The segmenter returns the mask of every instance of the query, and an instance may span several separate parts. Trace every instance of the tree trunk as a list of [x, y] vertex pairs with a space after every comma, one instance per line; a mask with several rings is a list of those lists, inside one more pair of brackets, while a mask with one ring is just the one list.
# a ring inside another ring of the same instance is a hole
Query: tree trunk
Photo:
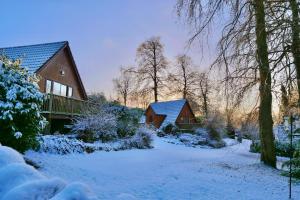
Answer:
[[158, 89], [157, 76], [157, 72], [155, 67], [154, 71], [155, 69], [154, 74], [154, 89], [153, 87], [154, 91], [154, 96], [155, 102], [158, 102]]
[[299, 16], [299, 8], [296, 0], [290, 0], [290, 5], [292, 13], [292, 52], [294, 59], [294, 64], [296, 69], [297, 79], [298, 97], [298, 106], [300, 106], [300, 35]]
[[204, 100], [203, 104], [205, 117], [207, 120], [208, 116], [208, 101], [207, 103], [208, 99], [207, 101], [207, 96], [206, 93], [203, 97], [203, 102]]
[[259, 120], [259, 129], [261, 144], [261, 161], [270, 166], [276, 168], [276, 160], [274, 140], [273, 130], [272, 109], [272, 104], [271, 81], [271, 76], [269, 62], [268, 58], [267, 37], [266, 29], [265, 24], [265, 15], [264, 0], [254, 0], [254, 8], [256, 19], [256, 34], [257, 56], [257, 60], [259, 65], [260, 81], [259, 95], [260, 95]]
[[124, 98], [124, 105], [127, 106], [127, 95], [124, 95], [123, 100]]
[[155, 102], [158, 102], [158, 84], [157, 71], [158, 69], [157, 68], [156, 53], [156, 48], [154, 44], [153, 56], [154, 66], [153, 64], [154, 72], [154, 96]]
[[187, 80], [185, 68], [186, 67], [182, 66], [183, 74], [184, 82], [183, 95], [183, 99], [186, 99], [187, 97]]

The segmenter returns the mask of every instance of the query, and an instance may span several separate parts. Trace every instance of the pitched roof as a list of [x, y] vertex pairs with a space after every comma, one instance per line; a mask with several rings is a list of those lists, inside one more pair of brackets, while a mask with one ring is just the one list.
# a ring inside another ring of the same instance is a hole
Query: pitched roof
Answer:
[[158, 115], [165, 115], [166, 117], [161, 126], [162, 127], [163, 127], [170, 123], [175, 124], [176, 120], [178, 117], [183, 107], [187, 101], [184, 99], [181, 99], [177, 100], [170, 101], [151, 103], [150, 105], [154, 112]]
[[40, 44], [23, 46], [0, 48], [0, 55], [3, 55], [7, 57], [12, 60], [21, 59], [21, 66], [22, 66], [26, 68], [31, 72], [35, 72], [39, 69], [51, 58], [62, 48], [67, 44], [67, 41], [64, 41], [60, 42], [48, 43]]

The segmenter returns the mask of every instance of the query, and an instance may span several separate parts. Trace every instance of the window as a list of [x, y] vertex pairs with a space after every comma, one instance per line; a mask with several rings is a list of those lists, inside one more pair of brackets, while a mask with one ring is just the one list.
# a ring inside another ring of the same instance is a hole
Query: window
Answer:
[[61, 90], [60, 87], [61, 89], [61, 84], [56, 82], [53, 82], [53, 94], [57, 95], [61, 95]]
[[73, 91], [72, 87], [68, 87], [68, 95], [66, 96], [71, 97], [73, 96]]
[[67, 86], [66, 85], [62, 85], [61, 83], [61, 88], [60, 95], [63, 96], [67, 96]]
[[67, 86], [54, 81], [53, 82], [53, 94], [63, 96], [67, 96]]
[[71, 97], [73, 96], [73, 88], [60, 83], [54, 81], [46, 80], [46, 93], [52, 93], [56, 95]]
[[46, 93], [51, 93], [51, 88], [52, 82], [50, 80], [46, 80]]

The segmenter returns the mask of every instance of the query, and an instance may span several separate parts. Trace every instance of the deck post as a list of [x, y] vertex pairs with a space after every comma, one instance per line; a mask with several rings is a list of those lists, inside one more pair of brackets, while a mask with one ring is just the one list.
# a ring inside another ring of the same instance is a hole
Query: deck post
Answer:
[[48, 107], [49, 106], [48, 110], [49, 109], [48, 121], [49, 125], [48, 126], [48, 131], [46, 132], [51, 133], [51, 127], [52, 123], [51, 125], [52, 117], [52, 108], [53, 104], [52, 106], [53, 102], [53, 95], [51, 94], [47, 94], [47, 95], [49, 99], [48, 98], [49, 103]]

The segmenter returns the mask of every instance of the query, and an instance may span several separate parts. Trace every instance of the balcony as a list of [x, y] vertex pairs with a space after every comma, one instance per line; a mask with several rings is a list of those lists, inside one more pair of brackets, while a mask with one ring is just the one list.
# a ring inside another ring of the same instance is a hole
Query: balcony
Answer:
[[76, 99], [52, 94], [47, 94], [46, 93], [44, 102], [42, 108], [42, 112], [43, 114], [56, 115], [75, 116], [81, 115], [84, 110], [89, 106], [90, 102]]

